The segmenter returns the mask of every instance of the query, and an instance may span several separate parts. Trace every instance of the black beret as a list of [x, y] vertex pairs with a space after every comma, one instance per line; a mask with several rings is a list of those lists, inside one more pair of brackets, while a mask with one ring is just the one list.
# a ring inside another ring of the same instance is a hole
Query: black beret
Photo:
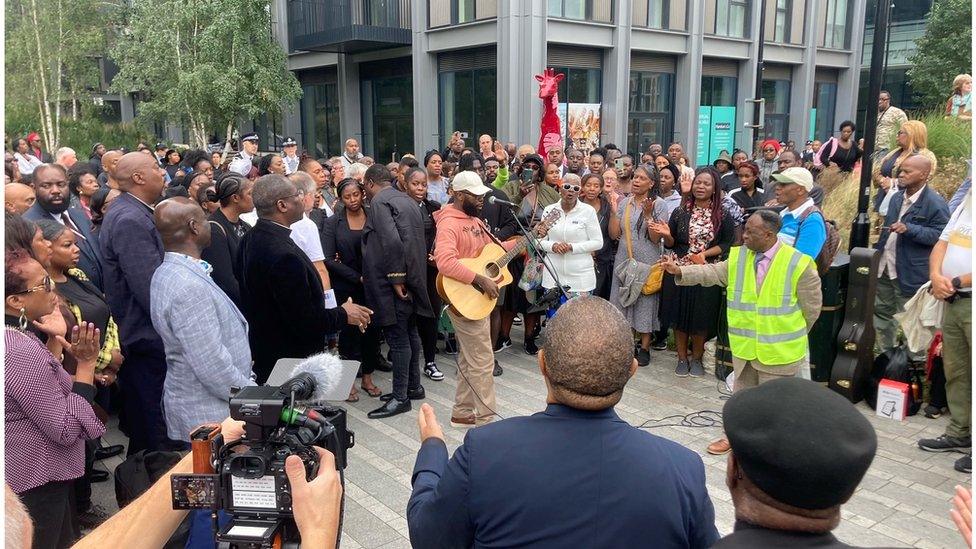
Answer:
[[542, 168], [546, 167], [546, 163], [539, 154], [532, 153], [527, 155], [523, 158], [522, 163], [523, 165], [529, 162], [534, 162], [538, 164]]
[[726, 404], [723, 411], [724, 427], [735, 458], [745, 475], [761, 490], [779, 502], [802, 509], [822, 510], [844, 503], [850, 498], [870, 466], [877, 448], [877, 436], [871, 424], [849, 401], [838, 394], [814, 382], [797, 378], [783, 378], [735, 393]]

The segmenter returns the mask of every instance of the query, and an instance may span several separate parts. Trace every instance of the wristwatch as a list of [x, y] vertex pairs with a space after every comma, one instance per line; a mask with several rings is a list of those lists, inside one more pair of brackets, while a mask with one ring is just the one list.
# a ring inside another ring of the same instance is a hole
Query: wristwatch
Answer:
[[958, 276], [953, 278], [952, 277], [951, 283], [954, 289], [959, 290], [962, 288], [961, 280]]

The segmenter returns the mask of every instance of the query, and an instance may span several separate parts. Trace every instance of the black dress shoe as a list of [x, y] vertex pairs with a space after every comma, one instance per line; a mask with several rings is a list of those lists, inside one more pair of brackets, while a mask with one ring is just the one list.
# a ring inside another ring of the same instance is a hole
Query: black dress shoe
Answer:
[[[425, 398], [425, 390], [422, 386], [415, 390], [407, 390], [407, 396], [409, 400], [420, 400]], [[393, 400], [393, 393], [387, 393], [380, 396], [380, 401], [387, 402]]]
[[110, 475], [107, 471], [94, 470], [87, 475], [87, 479], [91, 482], [95, 483], [100, 482], [104, 482], [108, 480]]
[[539, 350], [535, 342], [535, 338], [524, 340], [524, 349], [527, 354], [532, 355], [537, 355]]
[[392, 372], [392, 366], [389, 361], [385, 358], [378, 354], [375, 361], [374, 370], [382, 372]]
[[412, 406], [409, 399], [401, 402], [395, 399], [391, 399], [379, 408], [368, 413], [367, 417], [371, 419], [378, 419], [391, 417], [411, 410]]
[[122, 453], [124, 446], [120, 444], [97, 448], [94, 452], [94, 456], [95, 460], [101, 460], [116, 456]]

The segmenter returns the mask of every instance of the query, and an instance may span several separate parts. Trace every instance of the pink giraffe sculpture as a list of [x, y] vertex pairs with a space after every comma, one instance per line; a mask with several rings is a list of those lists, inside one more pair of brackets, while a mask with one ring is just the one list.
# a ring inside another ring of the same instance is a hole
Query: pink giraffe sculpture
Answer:
[[559, 117], [557, 112], [558, 100], [558, 85], [565, 77], [563, 73], [555, 74], [553, 68], [546, 68], [542, 75], [536, 75], [535, 79], [540, 83], [539, 96], [543, 103], [544, 111], [541, 119], [539, 144], [537, 152], [545, 159], [549, 150], [562, 146], [563, 135]]

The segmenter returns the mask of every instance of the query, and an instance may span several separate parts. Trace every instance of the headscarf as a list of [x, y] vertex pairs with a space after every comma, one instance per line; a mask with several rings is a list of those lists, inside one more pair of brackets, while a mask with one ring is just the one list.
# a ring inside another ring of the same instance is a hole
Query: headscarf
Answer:
[[781, 147], [778, 141], [774, 139], [768, 139], [762, 142], [761, 150], [766, 148], [768, 146], [772, 146], [775, 150], [776, 154], [778, 155], [781, 149]]

